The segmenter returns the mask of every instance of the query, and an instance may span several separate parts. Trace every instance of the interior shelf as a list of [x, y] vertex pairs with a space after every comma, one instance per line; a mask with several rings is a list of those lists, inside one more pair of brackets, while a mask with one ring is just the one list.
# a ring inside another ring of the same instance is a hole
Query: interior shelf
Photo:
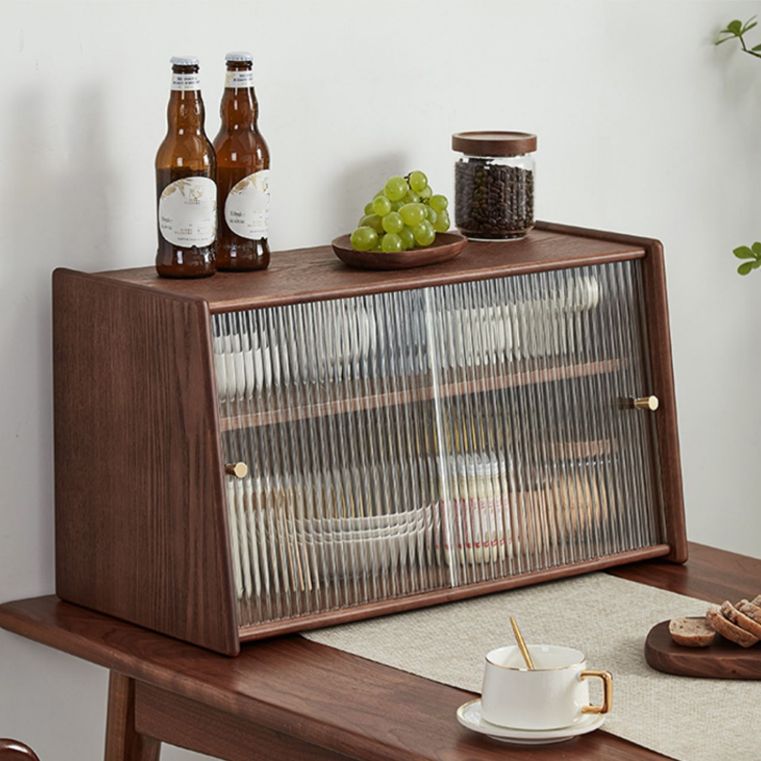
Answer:
[[[384, 390], [384, 379], [374, 379], [330, 384], [331, 399], [316, 401], [309, 400], [311, 392], [309, 386], [287, 386], [271, 389], [256, 397], [253, 401], [229, 402], [222, 405], [222, 409], [230, 410], [230, 414], [223, 414], [220, 419], [221, 430], [226, 431], [257, 427], [339, 414], [347, 412], [400, 405], [443, 397], [452, 397], [487, 391], [611, 373], [623, 367], [619, 358], [539, 368], [531, 368], [532, 361], [517, 361], [510, 364], [516, 369], [508, 373], [503, 373], [503, 366], [469, 369], [467, 378], [453, 382], [443, 382], [434, 388], [428, 375], [411, 378], [406, 388], [393, 391]], [[235, 408], [249, 407], [260, 402], [263, 408], [255, 412], [235, 412]]]

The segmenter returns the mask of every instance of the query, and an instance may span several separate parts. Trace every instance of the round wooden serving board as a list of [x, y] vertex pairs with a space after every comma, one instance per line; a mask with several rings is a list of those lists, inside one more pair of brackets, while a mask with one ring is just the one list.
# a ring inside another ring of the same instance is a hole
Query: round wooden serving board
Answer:
[[341, 236], [332, 241], [332, 248], [337, 257], [349, 266], [364, 269], [389, 270], [411, 268], [438, 263], [451, 259], [459, 255], [467, 244], [467, 239], [458, 233], [449, 232], [447, 233], [437, 233], [435, 242], [433, 246], [394, 253], [386, 253], [374, 251], [364, 252], [356, 251], [352, 248], [349, 235]]
[[663, 621], [650, 630], [645, 643], [645, 657], [648, 664], [653, 668], [659, 671], [676, 675], [706, 678], [761, 680], [761, 644], [747, 649], [721, 638], [717, 638], [716, 643], [706, 648], [693, 648], [676, 645], [672, 640], [668, 629], [669, 621]]

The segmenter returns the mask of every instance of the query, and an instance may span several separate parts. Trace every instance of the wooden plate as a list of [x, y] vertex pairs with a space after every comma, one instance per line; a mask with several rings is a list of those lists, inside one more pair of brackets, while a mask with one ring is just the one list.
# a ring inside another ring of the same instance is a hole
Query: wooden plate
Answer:
[[457, 232], [437, 233], [435, 242], [433, 246], [395, 253], [371, 252], [363, 252], [355, 251], [351, 246], [349, 235], [343, 235], [332, 241], [332, 248], [337, 257], [349, 266], [364, 269], [387, 270], [413, 268], [443, 262], [458, 256], [462, 252], [468, 240]]
[[761, 644], [747, 649], [718, 637], [715, 644], [705, 648], [692, 648], [676, 645], [672, 640], [668, 630], [669, 621], [663, 621], [650, 630], [645, 643], [645, 657], [648, 664], [656, 670], [676, 675], [707, 678], [761, 680]]

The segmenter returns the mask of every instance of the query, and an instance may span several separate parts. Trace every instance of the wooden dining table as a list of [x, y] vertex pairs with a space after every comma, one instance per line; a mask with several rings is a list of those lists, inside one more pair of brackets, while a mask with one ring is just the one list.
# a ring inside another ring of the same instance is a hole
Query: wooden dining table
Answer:
[[[560, 745], [525, 749], [498, 743], [460, 727], [454, 713], [472, 694], [315, 643], [294, 635], [246, 645], [238, 657], [228, 658], [60, 600], [53, 595], [5, 603], [0, 606], [0, 628], [105, 667], [110, 671], [105, 749], [105, 761], [158, 761], [163, 742], [231, 761], [321, 761], [349, 759], [368, 761], [550, 761], [643, 761], [665, 757], [601, 730]], [[654, 559], [608, 571], [616, 576], [713, 602], [761, 593], [761, 560], [691, 542], [689, 560], [684, 566]]]

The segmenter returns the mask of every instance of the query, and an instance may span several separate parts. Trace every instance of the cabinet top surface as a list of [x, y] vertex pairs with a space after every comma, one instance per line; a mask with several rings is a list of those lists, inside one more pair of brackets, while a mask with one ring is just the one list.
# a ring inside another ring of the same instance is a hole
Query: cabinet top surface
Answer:
[[543, 225], [521, 240], [505, 242], [469, 242], [461, 256], [442, 264], [406, 270], [376, 271], [350, 269], [335, 256], [330, 246], [296, 249], [273, 253], [269, 269], [260, 272], [238, 273], [219, 273], [209, 278], [190, 280], [173, 280], [157, 277], [153, 266], [97, 273], [101, 277], [146, 288], [171, 296], [179, 296], [208, 301], [212, 313], [325, 299], [347, 297], [430, 286], [558, 268], [581, 266], [644, 256], [644, 249], [636, 239], [568, 228], [561, 232], [553, 225]]

